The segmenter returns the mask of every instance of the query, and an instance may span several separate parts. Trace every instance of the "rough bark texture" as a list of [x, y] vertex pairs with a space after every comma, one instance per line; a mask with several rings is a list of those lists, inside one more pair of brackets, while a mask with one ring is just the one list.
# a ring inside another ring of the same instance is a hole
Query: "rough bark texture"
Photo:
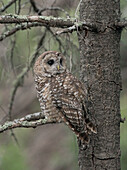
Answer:
[[83, 82], [84, 82], [88, 89], [90, 102], [88, 106], [91, 116], [93, 120], [97, 126], [98, 134], [91, 136], [91, 141], [89, 145], [86, 150], [82, 150], [82, 146], [79, 146], [79, 160], [80, 170], [120, 170], [120, 91], [121, 87], [120, 68], [120, 30], [114, 30], [111, 28], [102, 29], [106, 26], [106, 23], [113, 23], [120, 19], [120, 4], [119, 0], [82, 0], [80, 7], [80, 17], [81, 21], [98, 22], [104, 23], [101, 31], [98, 33], [87, 31], [87, 36], [84, 30], [79, 36], [79, 40], [81, 52], [81, 78]]

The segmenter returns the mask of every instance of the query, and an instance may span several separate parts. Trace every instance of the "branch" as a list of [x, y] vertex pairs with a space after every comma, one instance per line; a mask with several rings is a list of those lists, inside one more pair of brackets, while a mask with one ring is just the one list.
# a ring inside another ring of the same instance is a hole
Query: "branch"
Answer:
[[117, 27], [123, 28], [127, 27], [127, 20], [122, 20], [124, 21], [116, 22], [115, 25]]
[[[100, 22], [100, 26], [97, 26], [97, 23], [84, 22], [78, 21], [77, 23], [76, 18], [62, 18], [58, 17], [58, 18], [50, 16], [34, 16], [20, 15], [12, 14], [8, 14], [6, 15], [0, 16], [0, 24], [12, 24], [16, 23], [19, 24], [24, 23], [23, 25], [17, 26], [9, 32], [4, 33], [0, 38], [1, 41], [3, 38], [13, 34], [17, 31], [23, 29], [27, 29], [31, 27], [40, 26], [51, 27], [64, 28], [64, 30], [57, 33], [58, 34], [70, 32], [75, 31], [79, 29], [79, 30], [86, 29], [86, 27], [92, 31], [96, 31], [100, 28], [102, 24]], [[109, 24], [110, 27], [113, 26], [121, 28], [123, 28], [127, 26], [127, 22], [126, 20], [124, 21], [117, 22], [114, 24]], [[27, 24], [27, 25], [25, 24], [26, 22]]]
[[56, 120], [50, 120], [52, 119], [45, 118], [44, 114], [42, 112], [38, 112], [36, 113], [30, 114], [24, 117], [19, 119], [14, 119], [16, 120], [6, 122], [2, 125], [0, 125], [0, 133], [1, 133], [7, 130], [17, 128], [36, 128], [38, 126], [49, 124], [60, 123], [63, 121], [59, 122], [54, 121]]
[[30, 29], [32, 27], [43, 26], [43, 24], [36, 22], [32, 23], [24, 23], [20, 25], [17, 25], [12, 29], [3, 33], [0, 37], [0, 41], [1, 41], [6, 38], [14, 34], [18, 31], [21, 30]]
[[8, 15], [4, 15], [0, 16], [0, 23], [3, 24], [18, 23], [16, 24], [22, 23], [35, 22], [42, 23], [44, 27], [45, 26], [56, 27], [64, 28], [69, 27], [73, 25], [74, 25], [75, 19], [75, 18], [68, 19], [64, 18], [60, 18], [60, 17], [58, 18], [50, 16], [32, 16], [22, 15], [10, 14], [6, 14]]
[[39, 42], [38, 43], [35, 53], [32, 55], [29, 65], [24, 68], [23, 70], [17, 77], [13, 84], [14, 84], [11, 94], [11, 97], [9, 107], [9, 111], [8, 113], [10, 121], [11, 119], [11, 114], [14, 100], [18, 87], [22, 86], [24, 79], [25, 76], [29, 71], [35, 61], [36, 58], [42, 45], [46, 35], [46, 29], [43, 35], [42, 35]]
[[124, 118], [121, 118], [120, 121], [122, 123], [124, 123], [126, 120], [125, 116]]
[[[73, 31], [77, 31], [77, 27], [74, 25], [71, 27], [70, 27], [60, 30], [56, 32], [56, 35], [59, 35], [65, 33], [72, 33]], [[79, 28], [78, 29], [79, 31]]]
[[44, 26], [49, 27], [66, 28], [71, 27], [75, 25], [77, 28], [80, 27], [88, 27], [92, 29], [97, 29], [97, 28], [96, 24], [95, 24], [88, 22], [76, 22], [76, 19], [74, 18], [62, 18], [58, 17], [58, 18], [50, 16], [35, 16], [19, 15], [12, 14], [8, 14], [6, 15], [0, 16], [0, 24], [11, 24], [15, 23], [19, 24], [24, 23], [35, 23], [35, 22], [43, 24], [41, 25]]

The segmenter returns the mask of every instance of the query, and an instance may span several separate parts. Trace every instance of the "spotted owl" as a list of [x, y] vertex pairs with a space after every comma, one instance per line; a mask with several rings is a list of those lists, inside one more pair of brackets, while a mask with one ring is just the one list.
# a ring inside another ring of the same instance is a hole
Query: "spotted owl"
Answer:
[[63, 121], [76, 135], [79, 140], [83, 142], [88, 143], [89, 140], [88, 136], [91, 132], [96, 133], [96, 129], [94, 125], [90, 121], [88, 117], [89, 117], [85, 103], [87, 95], [87, 91], [82, 83], [75, 77], [70, 73], [66, 66], [66, 59], [61, 53], [53, 51], [48, 51], [39, 56], [35, 63], [34, 67], [35, 83], [37, 91], [37, 96], [39, 100], [41, 109], [44, 114], [46, 118], [53, 120], [57, 122]]

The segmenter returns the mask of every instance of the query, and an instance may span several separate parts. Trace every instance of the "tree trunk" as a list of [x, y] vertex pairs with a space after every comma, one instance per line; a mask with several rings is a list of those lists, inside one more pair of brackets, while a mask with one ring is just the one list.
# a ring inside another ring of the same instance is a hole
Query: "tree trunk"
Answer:
[[80, 170], [120, 170], [120, 92], [121, 88], [120, 65], [120, 42], [121, 30], [115, 30], [112, 28], [106, 26], [107, 23], [113, 23], [120, 19], [120, 4], [119, 0], [82, 0], [80, 7], [80, 17], [81, 21], [88, 21], [92, 23], [103, 23], [102, 29], [97, 33], [89, 31], [85, 32], [85, 31], [80, 32], [79, 39], [80, 48], [81, 52], [81, 79], [85, 84], [88, 90], [88, 99], [89, 101], [88, 108], [93, 121], [96, 124], [98, 133], [91, 136], [91, 140], [89, 145], [86, 150], [82, 150], [82, 146], [79, 146], [79, 160]]

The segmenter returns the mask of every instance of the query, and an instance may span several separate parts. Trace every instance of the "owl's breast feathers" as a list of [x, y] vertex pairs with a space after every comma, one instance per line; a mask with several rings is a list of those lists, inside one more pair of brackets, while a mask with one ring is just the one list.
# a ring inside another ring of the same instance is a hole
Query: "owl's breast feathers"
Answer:
[[56, 76], [53, 81], [52, 86], [53, 97], [52, 99], [56, 106], [60, 111], [60, 114], [62, 118], [64, 121], [78, 137], [88, 142], [88, 136], [87, 134], [92, 132], [96, 133], [96, 129], [94, 125], [90, 122], [88, 117], [89, 117], [85, 103], [87, 96], [87, 91], [82, 83], [75, 77], [71, 74], [71, 73], [67, 72]]
[[35, 85], [37, 92], [37, 97], [39, 101], [42, 112], [44, 113], [45, 117], [54, 121], [59, 122], [61, 121], [61, 117], [59, 116], [58, 111], [54, 105], [52, 101], [51, 86], [51, 78], [38, 75], [35, 75]]
[[96, 129], [95, 127], [89, 120], [86, 107], [85, 105], [85, 101], [87, 96], [87, 91], [82, 83], [70, 73], [69, 72], [65, 72], [51, 77], [35, 76], [36, 90], [37, 88], [38, 96], [39, 100], [42, 111], [44, 111], [46, 116], [51, 116], [49, 117], [54, 118], [58, 121], [62, 119], [70, 128], [77, 136], [80, 139], [86, 142], [88, 142], [88, 133], [92, 132], [96, 133]]

